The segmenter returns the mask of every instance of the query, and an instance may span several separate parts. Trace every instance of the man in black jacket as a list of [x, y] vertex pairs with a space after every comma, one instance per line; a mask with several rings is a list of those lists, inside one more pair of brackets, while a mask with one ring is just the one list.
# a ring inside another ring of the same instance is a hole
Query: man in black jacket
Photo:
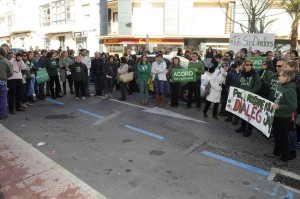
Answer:
[[95, 55], [95, 59], [92, 60], [91, 65], [91, 70], [94, 78], [95, 90], [95, 96], [102, 96], [102, 91], [104, 84], [104, 79], [103, 66], [103, 62], [101, 58], [100, 59], [100, 54], [97, 50], [94, 54]]

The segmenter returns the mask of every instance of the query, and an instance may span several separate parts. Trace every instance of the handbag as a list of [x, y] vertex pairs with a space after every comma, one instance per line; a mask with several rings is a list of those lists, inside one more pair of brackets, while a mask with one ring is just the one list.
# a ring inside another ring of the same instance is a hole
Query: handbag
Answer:
[[204, 95], [207, 96], [210, 94], [211, 90], [211, 85], [209, 80], [208, 82], [205, 86], [205, 88]]
[[127, 83], [133, 80], [133, 78], [134, 72], [128, 72], [130, 73], [125, 73], [120, 75], [119, 78], [119, 80], [123, 82], [123, 83]]
[[148, 87], [149, 90], [153, 92], [154, 92], [154, 85], [152, 79], [152, 77], [150, 76], [147, 83]]
[[47, 68], [42, 68], [37, 71], [36, 80], [38, 84], [41, 84], [46, 82], [50, 80], [48, 73], [46, 69]]

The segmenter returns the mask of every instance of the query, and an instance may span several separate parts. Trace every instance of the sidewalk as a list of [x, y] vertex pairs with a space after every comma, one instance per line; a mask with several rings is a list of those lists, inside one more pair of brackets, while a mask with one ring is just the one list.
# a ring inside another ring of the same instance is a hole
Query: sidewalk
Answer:
[[0, 124], [0, 199], [59, 199], [107, 199], [105, 197], [60, 166], [43, 154]]

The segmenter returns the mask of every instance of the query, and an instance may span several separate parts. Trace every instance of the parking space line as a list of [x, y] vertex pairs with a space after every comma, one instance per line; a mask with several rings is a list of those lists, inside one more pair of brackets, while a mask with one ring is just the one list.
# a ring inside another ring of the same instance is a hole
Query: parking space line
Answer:
[[81, 109], [78, 109], [78, 111], [91, 116], [95, 117], [99, 119], [102, 119], [104, 117], [97, 114]]
[[47, 101], [49, 101], [56, 104], [60, 105], [64, 105], [64, 103], [60, 102], [59, 101], [48, 98], [47, 97]]
[[234, 160], [227, 158], [223, 156], [218, 155], [207, 151], [202, 151], [201, 153], [204, 155], [220, 160], [236, 166], [243, 168], [256, 173], [266, 176], [270, 175], [270, 172], [266, 171], [256, 167], [254, 167], [250, 165]]
[[123, 126], [127, 128], [143, 134], [156, 138], [160, 139], [161, 140], [165, 139], [165, 137], [149, 132], [142, 129], [141, 129], [128, 125]]

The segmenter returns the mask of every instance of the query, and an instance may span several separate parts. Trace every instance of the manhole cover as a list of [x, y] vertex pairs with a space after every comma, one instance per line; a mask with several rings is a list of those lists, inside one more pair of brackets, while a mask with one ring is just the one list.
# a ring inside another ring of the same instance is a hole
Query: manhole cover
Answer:
[[274, 178], [273, 181], [278, 182], [285, 185], [290, 187], [296, 189], [300, 190], [300, 180], [292, 178], [292, 177], [287, 176], [277, 173]]

